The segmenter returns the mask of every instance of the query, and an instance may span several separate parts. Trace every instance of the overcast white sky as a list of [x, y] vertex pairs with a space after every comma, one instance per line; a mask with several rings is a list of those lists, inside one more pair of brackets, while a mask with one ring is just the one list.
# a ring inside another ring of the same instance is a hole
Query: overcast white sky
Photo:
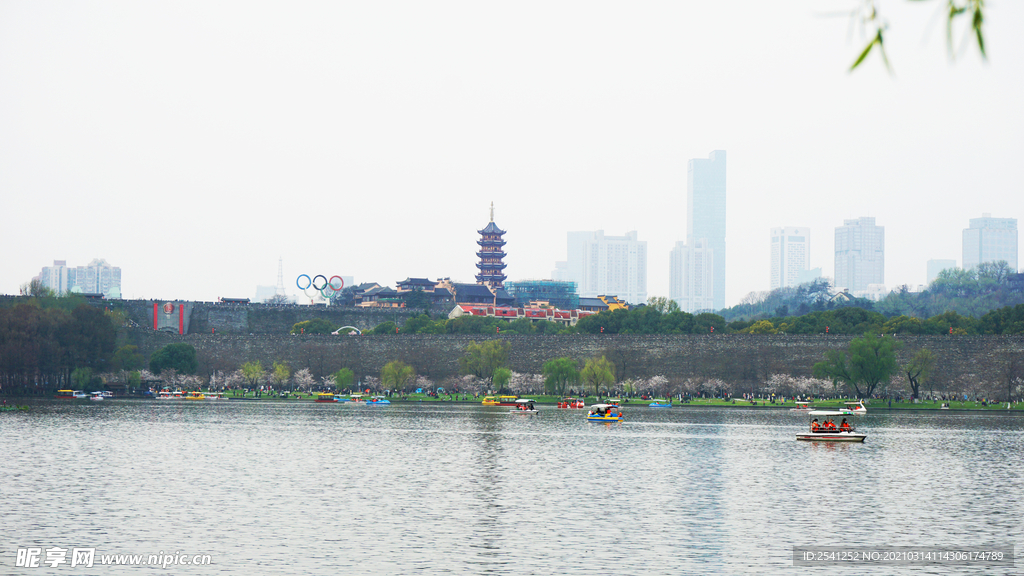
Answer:
[[547, 278], [566, 253], [566, 231], [602, 229], [613, 236], [635, 229], [648, 244], [648, 295], [668, 295], [668, 250], [685, 236], [686, 162], [716, 149], [727, 150], [727, 305], [769, 285], [769, 229], [778, 226], [810, 226], [813, 264], [832, 276], [834, 228], [847, 219], [873, 215], [886, 230], [886, 285], [924, 283], [928, 258], [961, 259], [961, 231], [981, 213], [1024, 219], [1024, 3], [1005, 0], [987, 2], [987, 64], [972, 45], [951, 64], [946, 49], [942, 2], [881, 1], [894, 75], [888, 74], [876, 54], [857, 73], [846, 72], [866, 40], [848, 18], [829, 14], [855, 8], [858, 0], [597, 2], [64, 2], [2, 0], [0, 9], [0, 293], [13, 293], [56, 258], [78, 266], [100, 257], [121, 268], [124, 297], [203, 300], [254, 296], [257, 284], [275, 285], [280, 256], [290, 294], [300, 273], [350, 276], [389, 285], [408, 276], [474, 281], [477, 229], [486, 226], [490, 201], [506, 234], [509, 279]]

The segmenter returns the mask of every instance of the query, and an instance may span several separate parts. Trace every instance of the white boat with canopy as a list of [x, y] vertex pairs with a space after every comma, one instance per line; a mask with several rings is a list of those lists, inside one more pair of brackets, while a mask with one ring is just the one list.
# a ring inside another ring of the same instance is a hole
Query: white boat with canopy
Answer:
[[534, 403], [535, 401], [531, 399], [517, 399], [515, 402], [515, 407], [508, 412], [511, 414], [538, 414], [538, 410], [536, 408]]
[[796, 440], [811, 441], [852, 442], [864, 442], [866, 434], [857, 432], [851, 420], [853, 416], [848, 410], [815, 410], [807, 413], [811, 419], [809, 430], [796, 435]]

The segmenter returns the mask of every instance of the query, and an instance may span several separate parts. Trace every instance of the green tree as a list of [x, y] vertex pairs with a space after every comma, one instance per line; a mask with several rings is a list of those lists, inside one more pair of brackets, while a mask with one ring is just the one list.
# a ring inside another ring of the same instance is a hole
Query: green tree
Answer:
[[858, 398], [869, 398], [879, 384], [889, 379], [898, 369], [895, 352], [902, 344], [890, 337], [877, 337], [870, 331], [862, 337], [853, 339], [846, 354], [836, 351], [827, 351], [825, 360], [814, 365], [813, 369], [815, 377], [831, 379], [834, 383], [844, 382], [853, 386]]
[[[90, 367], [97, 373], [110, 371], [110, 360], [114, 352], [116, 341], [116, 328], [109, 318], [101, 309], [85, 304], [80, 304], [71, 310], [70, 319], [58, 337], [64, 348], [72, 367]], [[57, 300], [68, 300], [63, 297]]]
[[248, 383], [250, 388], [255, 389], [265, 374], [265, 371], [261, 362], [257, 360], [258, 361], [251, 361], [243, 364], [240, 369], [243, 377]]
[[778, 331], [770, 320], [761, 320], [753, 323], [752, 325], [745, 329], [741, 330], [742, 333], [753, 334], [769, 335], [778, 333]]
[[192, 345], [184, 343], [173, 343], [165, 346], [153, 354], [150, 359], [149, 368], [154, 374], [158, 374], [168, 369], [172, 369], [181, 374], [195, 374], [198, 367], [198, 363], [195, 349]]
[[421, 290], [413, 290], [405, 293], [402, 296], [406, 308], [414, 310], [422, 310], [423, 314], [428, 314], [431, 304], [431, 298], [427, 293]]
[[138, 389], [141, 385], [142, 380], [141, 377], [141, 373], [137, 370], [136, 370], [129, 373], [126, 382], [131, 388]]
[[427, 314], [423, 314], [406, 320], [400, 329], [400, 333], [405, 334], [437, 334], [444, 333], [444, 326], [443, 322], [435, 322]]
[[813, 369], [813, 374], [815, 378], [831, 380], [833, 387], [833, 392], [838, 393], [841, 385], [847, 384], [851, 383], [853, 378], [848, 365], [847, 356], [845, 352], [837, 350], [827, 350], [823, 361], [814, 364]]
[[318, 318], [295, 323], [290, 331], [291, 334], [329, 334], [338, 328], [334, 324], [327, 320]]
[[906, 333], [907, 334], [923, 334], [926, 330], [926, 325], [919, 319], [902, 315], [891, 318], [883, 325], [882, 329], [883, 333], [888, 334]]
[[145, 367], [145, 357], [138, 351], [138, 347], [134, 345], [124, 345], [117, 349], [112, 358], [112, 367], [114, 371], [135, 371]]
[[363, 333], [370, 335], [392, 335], [397, 333], [396, 324], [392, 321], [386, 321], [379, 324], [373, 329]]
[[696, 334], [719, 333], [725, 333], [725, 329], [726, 325], [725, 320], [722, 316], [712, 313], [702, 313], [695, 316], [694, 319], [692, 332]]
[[89, 368], [77, 368], [73, 370], [71, 378], [72, 382], [76, 388], [85, 390], [85, 388], [89, 387], [92, 382], [92, 370]]
[[674, 300], [661, 296], [653, 296], [648, 298], [647, 306], [657, 311], [662, 314], [667, 314], [681, 310], [678, 303]]
[[600, 399], [602, 386], [606, 388], [615, 383], [615, 376], [614, 365], [602, 355], [600, 358], [593, 358], [589, 359], [580, 374], [581, 380], [593, 387], [595, 395]]
[[474, 375], [480, 378], [492, 378], [496, 369], [502, 367], [507, 367], [509, 354], [511, 347], [510, 343], [499, 340], [490, 340], [480, 343], [473, 341], [466, 346], [466, 354], [459, 361], [461, 373]]
[[548, 393], [564, 396], [568, 387], [576, 384], [580, 377], [576, 362], [570, 358], [566, 357], [562, 357], [547, 361], [543, 366], [542, 373], [545, 379], [545, 388]]
[[385, 365], [381, 370], [380, 377], [382, 385], [392, 390], [397, 390], [404, 389], [416, 376], [414, 368], [398, 360], [394, 360]]
[[291, 370], [289, 365], [284, 362], [274, 362], [272, 366], [271, 376], [274, 382], [279, 388], [283, 388], [285, 383], [288, 381], [291, 375]]
[[24, 296], [30, 296], [36, 298], [52, 298], [59, 295], [53, 290], [45, 286], [41, 280], [41, 279], [36, 278], [20, 287], [20, 294]]
[[913, 398], [920, 398], [920, 387], [928, 378], [935, 364], [936, 358], [933, 352], [925, 348], [918, 351], [910, 362], [900, 369], [904, 372], [912, 389]]
[[492, 378], [492, 382], [496, 390], [499, 392], [506, 388], [510, 380], [511, 380], [512, 372], [509, 368], [500, 367], [495, 369]]
[[352, 370], [348, 368], [341, 368], [333, 374], [333, 378], [338, 389], [348, 389], [354, 384], [355, 380], [354, 374]]

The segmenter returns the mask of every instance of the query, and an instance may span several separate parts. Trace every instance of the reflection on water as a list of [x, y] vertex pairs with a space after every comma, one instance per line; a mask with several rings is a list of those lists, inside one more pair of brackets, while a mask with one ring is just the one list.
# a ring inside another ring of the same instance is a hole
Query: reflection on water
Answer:
[[[582, 574], [601, 572], [644, 574], [830, 573], [828, 568], [793, 568], [790, 548], [795, 545], [1022, 545], [1024, 417], [997, 413], [874, 413], [858, 420], [868, 438], [865, 444], [798, 443], [793, 436], [806, 424], [805, 416], [773, 410], [629, 407], [624, 423], [586, 423], [583, 411], [543, 407], [538, 417], [510, 416], [507, 408], [472, 405], [394, 404], [388, 407], [280, 403], [115, 401], [101, 404], [46, 402], [25, 413], [0, 413], [5, 478], [0, 487], [4, 511], [0, 545], [0, 572], [35, 574], [41, 570], [13, 568], [18, 547], [97, 547], [97, 554], [203, 553], [213, 556], [213, 567], [176, 567], [181, 574], [407, 574], [411, 573]], [[886, 566], [868, 569], [880, 574], [977, 573], [971, 568]], [[102, 567], [102, 574], [128, 573], [132, 568]], [[1013, 569], [987, 568], [986, 573], [1015, 573]]]

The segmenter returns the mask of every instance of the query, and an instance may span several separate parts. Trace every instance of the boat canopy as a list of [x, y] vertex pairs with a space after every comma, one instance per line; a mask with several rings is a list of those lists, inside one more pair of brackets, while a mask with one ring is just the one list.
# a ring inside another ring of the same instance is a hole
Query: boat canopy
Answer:
[[808, 411], [808, 416], [850, 416], [852, 415], [849, 411], [831, 410], [814, 410], [809, 412]]
[[527, 399], [518, 399], [517, 398], [516, 403], [524, 403], [522, 404], [529, 403], [533, 403], [534, 401], [535, 400]]
[[618, 408], [618, 404], [595, 404], [591, 406], [594, 408], [601, 409], [605, 409], [613, 407]]

